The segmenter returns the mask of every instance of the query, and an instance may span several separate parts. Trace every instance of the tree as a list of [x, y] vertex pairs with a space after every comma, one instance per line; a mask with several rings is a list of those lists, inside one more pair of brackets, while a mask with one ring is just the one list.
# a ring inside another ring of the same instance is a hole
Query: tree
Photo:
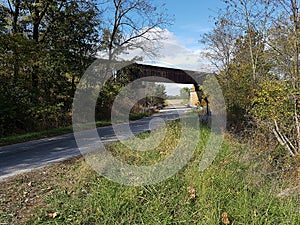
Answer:
[[299, 94], [299, 20], [298, 8], [300, 3], [296, 0], [285, 1], [245, 0], [226, 0], [227, 8], [216, 18], [215, 29], [211, 32], [205, 35], [203, 40], [209, 44], [212, 60], [219, 60], [219, 65], [223, 66], [217, 76], [223, 90], [230, 116], [245, 130], [250, 128], [251, 134], [260, 134], [273, 142], [277, 140], [279, 144], [283, 145], [289, 154], [294, 156], [299, 154], [300, 139], [299, 110], [296, 105]]
[[251, 117], [249, 114], [252, 106], [251, 100], [254, 96], [255, 90], [260, 79], [267, 76], [270, 68], [265, 57], [265, 43], [267, 39], [268, 28], [274, 8], [268, 1], [236, 0], [223, 1], [227, 7], [223, 10], [218, 10], [218, 16], [214, 18], [215, 22], [215, 26], [212, 31], [203, 35], [201, 41], [208, 45], [207, 51], [206, 55], [220, 71], [217, 77], [222, 86], [225, 99], [226, 99], [229, 115], [235, 125], [239, 126]]
[[[129, 68], [128, 72], [123, 69], [122, 73], [118, 73], [114, 74], [114, 61], [118, 60], [122, 60], [122, 54], [126, 54], [130, 50], [141, 49], [146, 54], [155, 54], [155, 47], [163, 37], [164, 29], [167, 25], [170, 25], [172, 20], [169, 18], [164, 9], [164, 5], [156, 5], [152, 0], [117, 0], [105, 1], [106, 0], [100, 2], [104, 12], [103, 17], [103, 21], [105, 21], [101, 30], [101, 44], [99, 49], [104, 56], [108, 60], [105, 64], [106, 67], [104, 76], [111, 77], [108, 82], [105, 83], [105, 92], [110, 94], [106, 99], [104, 92], [99, 96], [97, 107], [97, 111], [104, 112], [103, 107], [104, 103], [107, 108], [110, 109], [113, 103], [115, 97], [120, 89], [130, 81], [131, 72]], [[154, 103], [158, 99], [150, 97], [144, 101]], [[138, 55], [129, 60], [135, 61], [141, 59]]]
[[164, 85], [162, 84], [157, 84], [153, 82], [145, 82], [143, 90], [145, 93], [146, 97], [139, 102], [140, 103], [145, 107], [151, 107], [161, 105], [163, 105], [165, 100], [167, 97], [166, 93], [166, 89]]
[[214, 18], [215, 22], [215, 27], [211, 33], [204, 34], [201, 41], [209, 45], [207, 56], [212, 59], [217, 68], [224, 70], [228, 75], [228, 69], [232, 59], [233, 59], [235, 48], [234, 44], [237, 39], [246, 38], [248, 39], [243, 42], [248, 43], [246, 47], [247, 53], [251, 66], [253, 81], [255, 83], [261, 74], [257, 70], [261, 53], [264, 50], [265, 44], [268, 38], [268, 29], [271, 22], [271, 18], [275, 11], [275, 7], [270, 1], [266, 0], [223, 0], [227, 7], [225, 10], [219, 10], [218, 17]]
[[295, 97], [292, 93], [287, 81], [277, 80], [279, 79], [273, 79], [271, 83], [269, 80], [260, 84], [260, 90], [257, 94], [253, 101], [255, 104], [252, 110], [253, 115], [257, 122], [259, 129], [263, 129], [265, 134], [268, 134], [269, 138], [271, 132], [278, 141], [287, 151], [292, 157], [300, 153], [300, 145], [299, 114], [299, 109], [297, 109], [297, 105], [294, 99]]
[[[47, 45], [53, 45], [53, 50], [51, 56], [52, 59], [58, 57], [58, 60], [62, 62], [60, 66], [64, 71], [68, 73], [71, 78], [71, 96], [75, 92], [76, 84], [87, 67], [95, 58], [99, 44], [100, 39], [99, 38], [98, 29], [100, 25], [99, 17], [101, 16], [101, 12], [97, 8], [95, 2], [91, 1], [88, 2], [84, 1], [70, 1], [63, 11], [57, 12], [57, 18], [54, 20], [49, 28], [48, 34], [46, 39]], [[83, 9], [85, 10], [78, 10]]]
[[97, 50], [99, 41], [98, 35], [100, 13], [97, 9], [95, 1], [75, 0], [66, 1], [62, 0], [31, 0], [27, 1], [13, 0], [0, 5], [0, 42], [0, 53], [1, 81], [0, 88], [2, 96], [1, 101], [0, 120], [4, 122], [0, 133], [8, 135], [10, 131], [17, 130], [21, 131], [43, 129], [60, 126], [69, 125], [70, 121], [69, 114], [76, 83], [87, 66], [91, 63]]
[[129, 50], [140, 49], [145, 53], [151, 54], [155, 54], [155, 43], [158, 43], [163, 37], [164, 28], [168, 25], [170, 25], [172, 21], [165, 12], [164, 5], [156, 5], [150, 0], [113, 0], [105, 4], [107, 11], [105, 20], [107, 23], [102, 30], [102, 45], [100, 49], [106, 52], [110, 61], [119, 58], [121, 53], [125, 53]]
[[[286, 1], [278, 0], [277, 2], [277, 15], [273, 17], [273, 25], [269, 30], [269, 37], [268, 44], [269, 48], [268, 53], [269, 60], [273, 62], [272, 72], [277, 76], [279, 82], [275, 83], [277, 88], [275, 93], [278, 93], [278, 90], [282, 90], [277, 98], [278, 100], [280, 97], [281, 106], [278, 101], [272, 101], [260, 114], [256, 111], [255, 115], [259, 117], [265, 112], [265, 115], [269, 115], [264, 119], [269, 123], [263, 123], [267, 128], [273, 132], [275, 137], [280, 144], [293, 156], [299, 154], [300, 150], [300, 135], [299, 110], [297, 107], [297, 99], [299, 95], [299, 83], [300, 79], [299, 68], [299, 32], [300, 30], [299, 25], [300, 21], [298, 8], [300, 7], [299, 1], [295, 0]], [[266, 96], [274, 95], [274, 88], [271, 83], [266, 83], [262, 89], [268, 95]], [[256, 107], [261, 107], [261, 104], [257, 104]], [[261, 98], [260, 98], [258, 102], [262, 102]], [[274, 106], [278, 106], [275, 110]]]
[[166, 89], [165, 85], [161, 84], [156, 84], [155, 87], [155, 96], [162, 99], [166, 99], [167, 95], [166, 94]]
[[300, 2], [297, 0], [284, 1], [282, 0], [277, 0], [277, 15], [273, 18], [273, 22], [274, 26], [270, 29], [269, 34], [269, 40], [268, 44], [270, 47], [270, 58], [277, 63], [274, 69], [274, 72], [289, 79], [294, 89], [299, 89], [300, 76], [299, 71], [299, 53], [300, 49], [299, 36], [300, 29], [299, 25], [300, 21], [298, 8], [300, 7]]
[[239, 35], [235, 28], [234, 23], [231, 19], [231, 14], [228, 7], [225, 12], [219, 9], [218, 17], [214, 18], [215, 23], [215, 27], [210, 32], [203, 34], [200, 41], [207, 46], [207, 50], [204, 54], [219, 71], [225, 71], [227, 77], [229, 74], [229, 68], [231, 60], [232, 60], [235, 47], [234, 43], [238, 35]]
[[180, 98], [183, 99], [189, 99], [190, 93], [190, 89], [187, 87], [183, 87], [185, 88], [180, 89]]
[[[270, 66], [267, 62], [265, 55], [264, 48], [261, 44], [262, 38], [259, 32], [251, 31], [245, 31], [243, 35], [237, 36], [232, 40], [229, 41], [228, 37], [233, 38], [234, 36], [230, 34], [226, 34], [224, 29], [224, 40], [219, 31], [213, 35], [212, 33], [205, 38], [212, 37], [215, 44], [210, 47], [216, 46], [215, 52], [220, 52], [219, 56], [213, 58], [216, 59], [223, 56], [228, 57], [221, 64], [223, 69], [219, 73], [217, 77], [222, 87], [224, 95], [227, 105], [227, 109], [232, 120], [232, 125], [239, 126], [246, 120], [250, 119], [250, 112], [253, 102], [251, 101], [254, 97], [258, 82], [264, 77], [268, 76]], [[253, 64], [251, 59], [252, 57], [249, 51], [249, 49], [256, 52], [255, 75], [257, 76], [253, 76]], [[232, 28], [228, 30], [232, 33]], [[229, 42], [224, 42], [226, 38]], [[249, 41], [249, 36], [251, 37], [251, 41]], [[249, 44], [253, 46], [250, 49]], [[216, 41], [220, 39], [220, 43]]]

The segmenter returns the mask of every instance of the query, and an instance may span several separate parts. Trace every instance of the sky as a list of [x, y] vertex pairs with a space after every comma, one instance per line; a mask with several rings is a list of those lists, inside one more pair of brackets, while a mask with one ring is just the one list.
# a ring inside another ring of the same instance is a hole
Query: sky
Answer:
[[[131, 59], [136, 56], [142, 56], [144, 60], [142, 63], [147, 64], [190, 70], [205, 72], [214, 72], [216, 70], [202, 54], [205, 50], [205, 46], [199, 41], [201, 39], [201, 35], [210, 31], [213, 27], [213, 16], [216, 16], [219, 8], [224, 8], [224, 3], [220, 0], [153, 0], [153, 3], [158, 5], [165, 3], [166, 12], [170, 17], [174, 17], [173, 25], [167, 27], [163, 30], [164, 39], [162, 39], [156, 58], [150, 58], [141, 51], [143, 50], [137, 49], [133, 50], [123, 55], [122, 58], [126, 59]], [[180, 89], [184, 87], [193, 87], [190, 85], [179, 85], [165, 84], [166, 88], [167, 94], [171, 95], [175, 95], [179, 94]]]
[[[201, 35], [211, 30], [214, 24], [212, 17], [217, 14], [218, 8], [222, 8], [224, 5], [221, 0], [160, 0], [159, 2], [166, 3], [167, 13], [172, 17], [174, 17], [173, 25], [166, 28], [165, 33], [167, 39], [162, 41], [162, 47], [159, 53], [159, 57], [154, 60], [162, 62], [160, 63], [173, 64], [177, 67], [184, 69], [207, 71], [212, 71], [207, 66], [208, 61], [201, 56], [201, 53], [204, 49], [204, 45], [200, 43]], [[148, 57], [145, 57], [145, 61], [147, 61]]]
[[[169, 15], [174, 16], [175, 20], [173, 25], [167, 28], [166, 33], [168, 39], [163, 41], [163, 46], [160, 52], [161, 55], [155, 60], [159, 62], [158, 64], [171, 64], [168, 66], [184, 69], [194, 70], [206, 72], [210, 72], [214, 71], [208, 60], [204, 58], [200, 53], [204, 51], [205, 46], [199, 42], [201, 35], [211, 30], [213, 26], [213, 21], [212, 16], [218, 15], [217, 14], [218, 9], [224, 7], [224, 3], [220, 0], [162, 0], [166, 3], [166, 7]], [[191, 85], [178, 85], [166, 84], [166, 90], [168, 95], [177, 95], [182, 87], [186, 86], [191, 87]], [[146, 63], [148, 63], [146, 59]]]
[[167, 9], [169, 14], [175, 17], [174, 25], [169, 27], [168, 30], [173, 33], [180, 43], [186, 47], [190, 49], [195, 50], [199, 49], [199, 43], [200, 35], [204, 33], [209, 31], [212, 27], [213, 22], [211, 16], [216, 15], [218, 8], [222, 7], [223, 3], [219, 0], [164, 0]]

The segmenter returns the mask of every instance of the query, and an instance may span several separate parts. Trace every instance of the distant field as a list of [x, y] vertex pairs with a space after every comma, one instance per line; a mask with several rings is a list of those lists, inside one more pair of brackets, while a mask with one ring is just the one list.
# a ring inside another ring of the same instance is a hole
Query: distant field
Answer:
[[166, 101], [169, 106], [171, 105], [176, 106], [182, 106], [186, 104], [187, 104], [187, 100], [185, 99], [169, 99], [171, 100], [167, 99]]

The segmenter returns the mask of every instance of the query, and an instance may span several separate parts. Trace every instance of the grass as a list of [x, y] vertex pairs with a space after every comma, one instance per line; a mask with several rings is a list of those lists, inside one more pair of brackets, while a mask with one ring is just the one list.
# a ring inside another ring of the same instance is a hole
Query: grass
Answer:
[[[5, 137], [0, 138], [0, 146], [11, 144], [19, 143], [38, 139], [60, 135], [73, 132], [73, 130], [72, 126], [67, 126], [69, 127], [65, 127], [47, 130], [36, 132], [31, 132], [19, 135], [17, 135]], [[96, 124], [97, 127], [106, 126], [111, 124], [110, 121], [97, 121]]]
[[[230, 224], [251, 224], [255, 225], [264, 224], [280, 224], [293, 225], [300, 224], [299, 209], [299, 193], [295, 192], [283, 197], [276, 197], [281, 191], [298, 184], [297, 175], [290, 178], [279, 176], [269, 175], [270, 163], [264, 158], [264, 154], [259, 154], [253, 150], [229, 138], [225, 140], [219, 153], [212, 165], [203, 172], [199, 172], [198, 166], [210, 131], [203, 126], [195, 153], [189, 163], [175, 175], [159, 184], [134, 187], [125, 186], [111, 181], [96, 173], [86, 164], [82, 158], [77, 158], [12, 178], [0, 184], [0, 224], [152, 224], [203, 224], [207, 225]], [[180, 135], [180, 127], [177, 122], [173, 122], [168, 125], [167, 137], [153, 152], [145, 152], [133, 151], [125, 147], [120, 143], [111, 144], [108, 149], [121, 160], [134, 165], [142, 165], [162, 160], [170, 155]], [[140, 134], [141, 139], [147, 138], [150, 134]]]
[[[72, 126], [67, 126], [69, 127], [64, 127], [36, 132], [31, 132], [23, 134], [10, 136], [6, 137], [1, 137], [0, 140], [0, 146], [1, 146], [18, 143], [29, 141], [43, 138], [56, 136], [73, 132], [73, 130]], [[137, 120], [150, 115], [149, 113], [140, 113], [138, 114], [131, 114], [130, 116], [130, 120]], [[97, 127], [101, 127], [111, 125], [111, 122], [107, 120], [102, 120], [104, 121], [96, 121], [96, 125]], [[121, 119], [119, 121], [123, 121], [126, 119]]]

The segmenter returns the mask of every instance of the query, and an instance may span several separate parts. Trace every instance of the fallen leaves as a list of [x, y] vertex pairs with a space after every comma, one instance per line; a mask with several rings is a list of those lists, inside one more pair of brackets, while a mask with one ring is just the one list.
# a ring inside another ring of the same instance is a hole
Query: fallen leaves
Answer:
[[48, 213], [47, 216], [48, 217], [53, 219], [57, 217], [58, 215], [59, 217], [59, 213], [58, 212], [54, 212], [52, 213]]
[[[7, 220], [7, 224], [25, 224], [31, 218], [37, 216], [32, 212], [38, 211], [43, 208], [47, 207], [47, 202], [44, 201], [49, 196], [56, 192], [66, 188], [71, 189], [74, 183], [74, 173], [69, 174], [67, 171], [74, 171], [70, 169], [74, 162], [80, 163], [84, 161], [79, 157], [70, 160], [68, 160], [60, 164], [56, 164], [40, 169], [17, 175], [0, 182], [0, 215], [1, 219], [5, 218], [5, 223]], [[51, 208], [46, 213], [42, 215], [50, 220], [52, 218], [57, 218], [62, 214]], [[66, 180], [72, 180], [72, 182], [66, 182]], [[62, 166], [66, 169], [61, 169]]]
[[196, 189], [192, 187], [188, 187], [189, 197], [190, 200], [194, 200], [197, 196], [196, 195]]
[[221, 216], [222, 218], [222, 223], [228, 225], [230, 224], [230, 221], [228, 217], [228, 213], [227, 212], [223, 212]]

